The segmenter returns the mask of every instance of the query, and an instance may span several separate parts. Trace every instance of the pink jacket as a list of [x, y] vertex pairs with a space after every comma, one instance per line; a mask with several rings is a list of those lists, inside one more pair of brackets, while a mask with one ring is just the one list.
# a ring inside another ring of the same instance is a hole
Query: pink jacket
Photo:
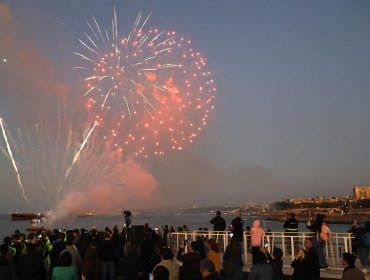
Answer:
[[259, 220], [255, 220], [251, 229], [251, 243], [253, 247], [260, 247], [262, 242], [262, 240], [265, 234], [264, 230], [260, 227], [260, 222]]
[[327, 241], [332, 239], [331, 237], [331, 233], [330, 228], [325, 224], [327, 223], [323, 223], [321, 229], [320, 237], [323, 241]]

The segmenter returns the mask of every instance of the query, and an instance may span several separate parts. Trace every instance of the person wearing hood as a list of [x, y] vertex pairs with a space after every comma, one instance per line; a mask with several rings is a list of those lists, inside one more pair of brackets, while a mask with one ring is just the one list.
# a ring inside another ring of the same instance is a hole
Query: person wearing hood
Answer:
[[251, 238], [252, 252], [252, 256], [255, 251], [260, 251], [261, 246], [265, 235], [265, 231], [261, 228], [259, 220], [255, 220], [253, 223], [253, 225], [250, 232]]

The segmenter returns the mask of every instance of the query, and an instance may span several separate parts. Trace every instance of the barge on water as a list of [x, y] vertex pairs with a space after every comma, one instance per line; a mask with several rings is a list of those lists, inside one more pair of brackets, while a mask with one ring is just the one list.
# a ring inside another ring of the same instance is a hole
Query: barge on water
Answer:
[[44, 215], [39, 213], [38, 214], [32, 213], [15, 213], [11, 214], [11, 220], [14, 221], [31, 221], [35, 219], [40, 219], [44, 217]]

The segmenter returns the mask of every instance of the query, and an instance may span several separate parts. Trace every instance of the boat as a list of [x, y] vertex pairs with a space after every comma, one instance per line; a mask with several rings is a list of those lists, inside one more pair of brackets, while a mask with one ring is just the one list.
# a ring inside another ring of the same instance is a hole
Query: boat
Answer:
[[94, 216], [94, 213], [90, 212], [85, 212], [87, 213], [81, 213], [76, 216], [78, 217], [89, 217]]
[[31, 221], [35, 219], [40, 219], [44, 217], [44, 215], [39, 213], [40, 214], [30, 213], [12, 213], [11, 216], [11, 220], [14, 221]]
[[30, 222], [31, 224], [31, 226], [27, 228], [26, 227], [26, 231], [37, 232], [42, 232], [46, 230], [44, 227], [43, 222], [43, 218], [39, 218], [39, 215], [38, 218], [34, 219]]
[[26, 231], [31, 232], [43, 232], [47, 230], [42, 226], [40, 227], [32, 226], [27, 228], [26, 227]]

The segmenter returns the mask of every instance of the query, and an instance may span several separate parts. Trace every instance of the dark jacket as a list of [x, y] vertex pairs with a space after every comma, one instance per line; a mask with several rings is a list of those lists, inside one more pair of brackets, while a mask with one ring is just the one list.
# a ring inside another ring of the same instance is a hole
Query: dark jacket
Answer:
[[231, 278], [236, 274], [240, 273], [242, 270], [243, 264], [241, 247], [237, 239], [232, 238], [229, 243], [225, 250], [223, 257], [223, 273], [226, 277], [227, 278]]
[[304, 260], [298, 260], [294, 259], [291, 264], [291, 265], [294, 269], [292, 280], [318, 280], [320, 279], [320, 275], [319, 262], [317, 254], [314, 252], [312, 248], [311, 249], [306, 251]]
[[243, 226], [244, 222], [242, 218], [240, 217], [236, 217], [236, 218], [232, 220], [231, 224], [233, 227], [233, 238], [234, 238], [241, 242], [242, 240], [243, 242]]
[[26, 254], [22, 256], [21, 256], [18, 262], [17, 267], [18, 280], [46, 280], [46, 273], [44, 265], [44, 261], [42, 256], [40, 253], [34, 252], [30, 252]]
[[89, 247], [87, 237], [85, 234], [82, 234], [78, 239], [75, 245], [78, 250], [80, 254], [81, 259], [83, 259], [87, 250]]
[[283, 266], [283, 260], [279, 259], [273, 259], [269, 253], [267, 255], [269, 262], [272, 267], [273, 273], [273, 280], [282, 280], [284, 279], [284, 275], [282, 270]]
[[324, 216], [319, 214], [316, 217], [315, 221], [312, 223], [307, 223], [306, 227], [313, 232], [320, 234], [321, 232], [322, 225], [324, 221]]
[[210, 274], [206, 277], [202, 280], [223, 280], [224, 278], [220, 276], [217, 272]]
[[66, 249], [66, 242], [63, 240], [59, 240], [55, 242], [54, 241], [52, 248], [50, 252], [50, 261], [51, 263], [50, 268], [52, 272], [52, 267], [53, 269], [56, 265], [59, 257], [62, 251]]
[[12, 280], [13, 278], [13, 272], [11, 268], [6, 266], [0, 266], [0, 279], [5, 280]]
[[99, 252], [99, 256], [102, 262], [108, 262], [113, 261], [116, 249], [112, 240], [104, 240], [101, 245], [98, 252]]
[[139, 274], [143, 272], [143, 266], [141, 261], [140, 258], [132, 256], [128, 256], [128, 257], [121, 258], [119, 261], [117, 272], [117, 276], [124, 277], [124, 279], [129, 280], [135, 280], [139, 279]]
[[290, 233], [294, 233], [298, 232], [299, 223], [295, 218], [291, 218], [286, 221], [285, 222], [283, 226], [286, 232]]
[[365, 280], [365, 278], [364, 274], [360, 269], [355, 266], [348, 266], [343, 270], [342, 280]]
[[87, 279], [92, 280], [96, 280], [100, 279], [101, 267], [101, 261], [98, 256], [98, 254], [96, 248], [89, 247], [86, 251], [83, 259], [81, 265], [81, 273], [85, 275]]
[[0, 255], [0, 279], [5, 280], [12, 280], [13, 278], [13, 270], [10, 265], [10, 263], [3, 257], [5, 256]]
[[14, 259], [14, 263], [16, 264], [21, 256], [22, 256], [24, 248], [25, 248], [25, 246], [23, 242], [15, 242], [11, 245], [15, 250], [16, 248], [16, 253]]
[[260, 262], [253, 265], [250, 272], [248, 276], [248, 280], [269, 280], [273, 279], [273, 271], [271, 265], [266, 262]]
[[350, 231], [349, 232], [354, 234], [354, 238], [355, 246], [358, 247], [366, 247], [366, 246], [363, 240], [363, 236], [366, 232], [365, 228], [362, 226], [358, 227], [352, 227]]
[[199, 280], [203, 277], [201, 277], [200, 268], [200, 261], [202, 260], [201, 256], [197, 253], [195, 252], [191, 252], [184, 254], [182, 254], [184, 250], [183, 248], [180, 248], [177, 255], [177, 259], [183, 263], [183, 264], [180, 270], [180, 275], [179, 279], [182, 280]]
[[217, 231], [224, 231], [226, 228], [226, 224], [225, 220], [221, 217], [220, 216], [216, 216], [209, 222], [214, 225], [214, 229], [212, 230]]

